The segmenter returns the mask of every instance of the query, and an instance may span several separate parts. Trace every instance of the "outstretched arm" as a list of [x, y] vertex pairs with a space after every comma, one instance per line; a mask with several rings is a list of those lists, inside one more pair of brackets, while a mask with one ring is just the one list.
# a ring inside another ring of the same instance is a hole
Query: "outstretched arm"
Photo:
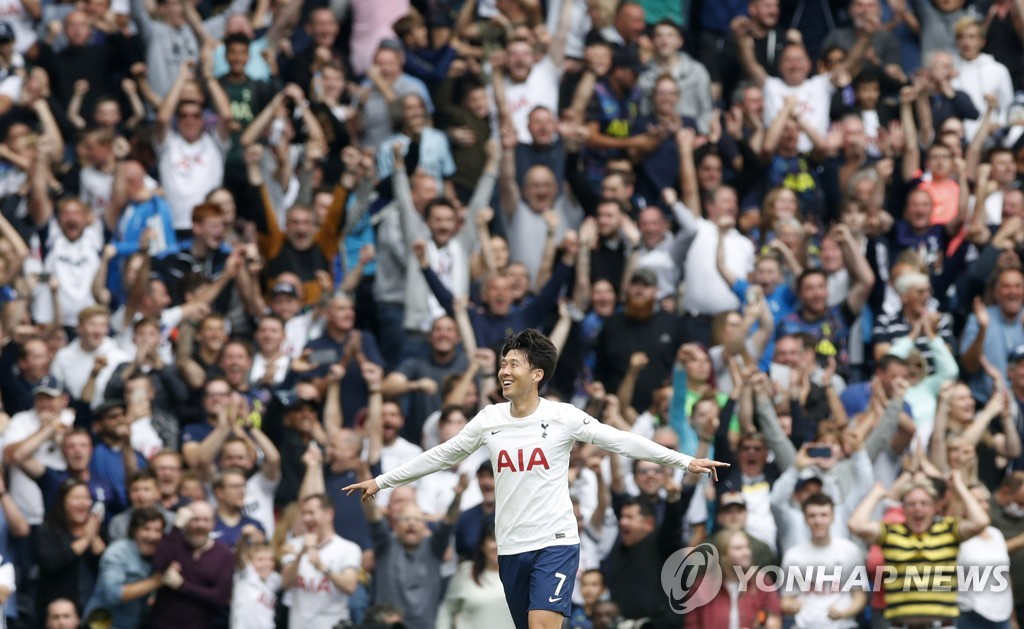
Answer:
[[671, 450], [652, 441], [629, 432], [619, 430], [588, 417], [573, 436], [579, 440], [597, 445], [609, 451], [636, 459], [644, 460], [686, 470], [692, 473], [710, 473], [717, 481], [717, 467], [728, 467], [728, 464], [706, 459], [696, 459], [688, 455]]
[[381, 489], [392, 488], [407, 484], [438, 471], [451, 468], [466, 458], [481, 446], [483, 434], [478, 425], [468, 425], [454, 438], [419, 455], [405, 464], [378, 477], [347, 486], [343, 489], [348, 495], [360, 489], [364, 501], [369, 499]]

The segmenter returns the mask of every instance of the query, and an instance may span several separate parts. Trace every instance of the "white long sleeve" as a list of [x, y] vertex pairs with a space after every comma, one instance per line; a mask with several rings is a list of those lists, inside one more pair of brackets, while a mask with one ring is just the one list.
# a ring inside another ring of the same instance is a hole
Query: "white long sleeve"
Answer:
[[662, 465], [686, 470], [693, 457], [667, 448], [650, 440], [630, 432], [623, 431], [601, 423], [594, 419], [584, 426], [589, 427], [590, 439], [581, 439], [615, 453], [637, 459], [658, 463]]
[[460, 433], [450, 440], [424, 452], [410, 461], [391, 471], [376, 477], [377, 486], [383, 489], [392, 488], [410, 483], [430, 474], [453, 467], [465, 459], [479, 448], [482, 435], [477, 426], [473, 426], [471, 421]]

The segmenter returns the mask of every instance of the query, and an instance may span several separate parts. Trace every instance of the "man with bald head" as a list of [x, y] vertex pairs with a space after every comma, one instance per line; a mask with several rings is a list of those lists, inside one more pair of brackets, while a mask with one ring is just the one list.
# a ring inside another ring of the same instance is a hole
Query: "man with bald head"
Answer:
[[[527, 120], [527, 128], [533, 143], [518, 142], [515, 149], [515, 161], [517, 177], [516, 182], [521, 188], [524, 184], [525, 175], [533, 165], [546, 165], [552, 172], [561, 173], [565, 171], [566, 152], [564, 140], [558, 135], [558, 118], [553, 110], [544, 105], [537, 105], [529, 113]], [[561, 181], [558, 186], [561, 192]]]
[[[576, 219], [571, 223], [554, 173], [547, 165], [534, 165], [526, 171], [521, 189], [516, 183], [516, 173], [514, 168], [502, 167], [500, 183], [500, 203], [505, 215], [510, 256], [511, 261], [524, 263], [530, 272], [531, 283], [535, 281], [542, 261], [545, 239], [542, 235], [550, 233], [556, 242], [561, 242], [567, 229], [575, 228]], [[514, 148], [505, 148], [505, 159], [514, 164]], [[545, 217], [549, 213], [554, 213], [557, 223], [552, 230]]]
[[74, 602], [66, 598], [60, 598], [51, 602], [47, 607], [46, 614], [45, 629], [77, 629], [81, 622], [79, 614]]
[[362, 502], [372, 532], [376, 564], [374, 581], [376, 600], [393, 602], [403, 610], [405, 624], [413, 629], [429, 629], [434, 627], [441, 595], [441, 579], [437, 578], [455, 525], [459, 517], [462, 494], [468, 483], [469, 477], [464, 475], [456, 487], [454, 498], [444, 518], [431, 535], [424, 515], [415, 502], [404, 504], [391, 521], [391, 531], [374, 501]]
[[655, 206], [650, 206], [641, 210], [638, 217], [638, 225], [640, 232], [640, 241], [635, 250], [637, 257], [637, 267], [649, 268], [656, 272], [658, 284], [657, 298], [661, 300], [674, 297], [680, 278], [680, 269], [684, 261], [682, 257], [684, 250], [671, 230], [665, 212]]
[[214, 510], [206, 501], [195, 501], [177, 511], [174, 528], [161, 542], [153, 558], [154, 573], [163, 573], [163, 585], [157, 592], [149, 623], [156, 629], [176, 629], [184, 626], [204, 629], [216, 627], [220, 608], [228, 604], [231, 596], [233, 556], [229, 547], [212, 539], [210, 535], [214, 525]]
[[86, 81], [90, 89], [85, 95], [80, 113], [84, 119], [91, 119], [91, 114], [97, 99], [101, 96], [113, 94], [111, 77], [119, 60], [129, 57], [126, 39], [118, 33], [105, 37], [99, 43], [95, 40], [89, 16], [83, 11], [76, 10], [69, 12], [62, 23], [68, 46], [58, 51], [53, 47], [54, 40], [50, 38], [40, 42], [38, 63], [49, 73], [51, 90], [61, 108], [65, 109], [73, 96], [75, 83], [80, 80]]

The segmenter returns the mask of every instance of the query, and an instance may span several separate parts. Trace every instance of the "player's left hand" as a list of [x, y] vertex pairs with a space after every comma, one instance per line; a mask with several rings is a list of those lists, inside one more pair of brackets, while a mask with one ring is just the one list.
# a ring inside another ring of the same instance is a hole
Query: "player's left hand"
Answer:
[[344, 487], [342, 491], [346, 491], [346, 495], [350, 495], [357, 490], [362, 492], [361, 501], [366, 502], [372, 499], [374, 495], [380, 491], [380, 489], [375, 480], [372, 478], [367, 480]]
[[729, 467], [729, 464], [709, 459], [701, 458], [703, 459], [695, 459], [691, 461], [687, 468], [688, 472], [696, 474], [708, 474], [714, 481], [718, 481], [718, 475], [717, 468], [722, 467]]

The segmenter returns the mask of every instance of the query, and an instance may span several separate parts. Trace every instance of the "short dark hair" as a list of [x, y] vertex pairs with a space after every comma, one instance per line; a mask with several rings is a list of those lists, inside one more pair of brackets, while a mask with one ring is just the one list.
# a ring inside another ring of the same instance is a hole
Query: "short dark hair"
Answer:
[[432, 213], [435, 208], [440, 207], [448, 208], [457, 213], [455, 205], [453, 202], [445, 197], [439, 197], [430, 201], [429, 201], [425, 208], [423, 213], [424, 221], [429, 220]]
[[233, 345], [241, 347], [246, 353], [248, 358], [250, 359], [254, 358], [254, 351], [252, 345], [244, 338], [235, 336], [231, 338], [224, 344], [224, 348]]
[[534, 329], [528, 329], [519, 333], [511, 335], [505, 339], [500, 355], [503, 360], [510, 351], [518, 350], [524, 354], [530, 367], [540, 369], [544, 372], [537, 389], [541, 391], [554, 374], [558, 358], [558, 351], [548, 337]]
[[153, 521], [158, 520], [165, 522], [164, 517], [159, 510], [154, 507], [144, 507], [146, 508], [134, 509], [130, 517], [128, 529], [128, 537], [132, 539], [138, 529]]
[[322, 509], [334, 511], [335, 507], [334, 504], [330, 498], [326, 494], [320, 493], [307, 496], [300, 501], [304, 504], [312, 500], [316, 500]]
[[630, 496], [623, 501], [620, 513], [627, 507], [632, 506], [637, 506], [641, 517], [656, 519], [656, 514], [650, 502], [645, 500], [642, 500], [638, 497]]
[[248, 48], [251, 42], [250, 38], [243, 33], [234, 33], [225, 37], [223, 42], [226, 50], [229, 46], [237, 44], [245, 45]]
[[614, 205], [619, 211], [622, 216], [629, 216], [629, 211], [625, 204], [621, 201], [617, 199], [609, 197], [602, 197], [595, 207], [600, 207], [608, 205]]
[[489, 476], [493, 478], [494, 474], [493, 467], [489, 460], [481, 464], [476, 473], [477, 477], [484, 476]]
[[158, 479], [155, 472], [150, 468], [145, 468], [137, 471], [130, 476], [128, 482], [128, 486], [129, 488], [136, 483], [149, 480], [156, 483]]
[[908, 366], [907, 360], [902, 357], [892, 354], [885, 354], [877, 361], [876, 368], [877, 371], [884, 371], [891, 365], [895, 364], [897, 365]]
[[459, 405], [451, 404], [442, 408], [439, 416], [438, 423], [440, 425], [448, 423], [452, 415], [456, 413], [460, 413], [467, 417], [467, 422], [469, 418], [463, 407]]
[[826, 272], [818, 268], [807, 268], [798, 277], [796, 285], [798, 294], [800, 290], [801, 290], [806, 279], [815, 275], [822, 277], [827, 283], [828, 277]]
[[237, 467], [228, 467], [215, 474], [213, 481], [211, 485], [214, 490], [223, 489], [227, 476], [233, 475], [240, 476], [244, 479], [247, 477], [245, 471]]
[[818, 492], [812, 494], [802, 502], [802, 511], [806, 512], [807, 508], [811, 506], [828, 506], [834, 510], [835, 503], [830, 496], [823, 492]]
[[853, 82], [854, 89], [855, 88], [861, 85], [874, 83], [876, 84], [881, 83], [882, 77], [882, 72], [878, 67], [872, 64], [868, 64], [854, 77]]
[[657, 28], [662, 27], [668, 27], [673, 28], [680, 37], [683, 37], [683, 32], [679, 25], [674, 22], [668, 18], [663, 18], [651, 26], [651, 31], [652, 35]]
[[424, 25], [423, 19], [417, 14], [411, 14], [402, 17], [393, 24], [392, 29], [399, 38], [404, 42], [412, 33], [416, 27]]

